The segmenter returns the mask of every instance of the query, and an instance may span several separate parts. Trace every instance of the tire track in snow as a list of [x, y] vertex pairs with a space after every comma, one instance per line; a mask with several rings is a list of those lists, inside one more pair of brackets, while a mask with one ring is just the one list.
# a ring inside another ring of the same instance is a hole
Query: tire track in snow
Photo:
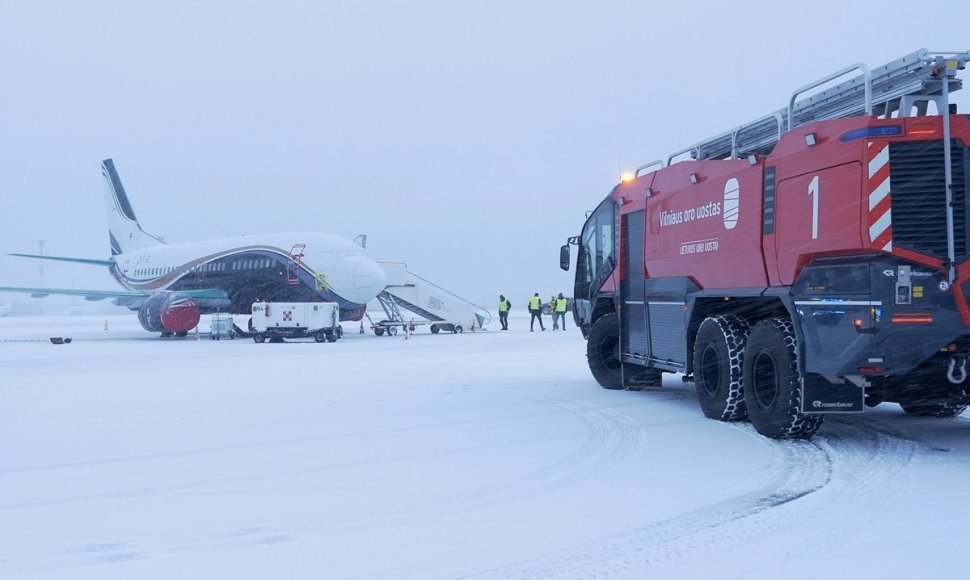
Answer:
[[[932, 447], [887, 431], [882, 422], [855, 416], [833, 421], [811, 441], [768, 442], [776, 448], [776, 455], [764, 471], [778, 476], [764, 479], [748, 492], [651, 524], [601, 536], [561, 550], [501, 567], [478, 571], [466, 577], [493, 577], [594, 578], [621, 575], [675, 577], [686, 563], [696, 567], [697, 560], [730, 563], [739, 573], [758, 562], [760, 537], [778, 543], [778, 537], [787, 535], [790, 549], [822, 554], [842, 548], [846, 531], [863, 530], [892, 512], [895, 491], [905, 485], [904, 473], [921, 451], [934, 452]], [[736, 425], [759, 437], [749, 425]], [[838, 538], [827, 532], [833, 527], [840, 530]], [[723, 566], [710, 572], [726, 573]]]
[[586, 480], [635, 455], [644, 444], [645, 438], [641, 426], [631, 418], [610, 408], [581, 401], [570, 401], [545, 397], [527, 397], [531, 399], [549, 403], [580, 418], [585, 426], [586, 435], [579, 447], [559, 460], [497, 484], [413, 504], [394, 511], [365, 519], [357, 518], [342, 522], [329, 521], [325, 524], [316, 524], [289, 531], [300, 535], [315, 534], [323, 531], [343, 533], [393, 525], [405, 525], [430, 519], [441, 518], [506, 504], [536, 496]]
[[[265, 544], [324, 534], [356, 532], [393, 525], [402, 525], [496, 506], [535, 496], [590, 478], [636, 454], [644, 443], [644, 435], [640, 425], [627, 416], [609, 408], [584, 402], [541, 397], [527, 397], [533, 400], [549, 403], [558, 409], [576, 416], [582, 421], [585, 434], [581, 444], [559, 460], [495, 485], [429, 500], [371, 517], [280, 524], [267, 528], [258, 527], [242, 533], [234, 532], [203, 538], [156, 538], [149, 547], [127, 546], [129, 558], [144, 558], [185, 551], [195, 552], [213, 549], [229, 544]], [[378, 463], [457, 455], [545, 441], [562, 441], [563, 434], [457, 448], [444, 451], [389, 458], [320, 465], [245, 476], [232, 476], [55, 499], [40, 499], [1, 505], [0, 512], [79, 502], [126, 498], [154, 494], [190, 491], [213, 486], [285, 478], [314, 472], [347, 469]], [[37, 554], [17, 562], [0, 562], [0, 571], [45, 570], [104, 563], [112, 556], [91, 553], [83, 547], [54, 554]]]

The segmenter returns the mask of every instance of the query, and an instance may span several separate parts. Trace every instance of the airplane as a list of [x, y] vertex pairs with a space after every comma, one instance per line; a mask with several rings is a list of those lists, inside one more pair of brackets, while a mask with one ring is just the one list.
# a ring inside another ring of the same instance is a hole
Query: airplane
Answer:
[[337, 302], [340, 307], [340, 319], [356, 321], [363, 319], [367, 304], [386, 287], [387, 276], [383, 268], [368, 256], [362, 247], [346, 239], [330, 234], [305, 232], [269, 234], [184, 243], [166, 243], [141, 228], [112, 159], [104, 159], [101, 168], [105, 183], [111, 258], [92, 259], [16, 253], [11, 256], [68, 262], [106, 267], [124, 290], [114, 291], [12, 287], [0, 287], [0, 292], [22, 292], [41, 297], [53, 294], [82, 296], [89, 300], [110, 299], [137, 312], [141, 325], [150, 332], [160, 332], [162, 336], [183, 336], [198, 325], [201, 314], [220, 312], [250, 315], [252, 304], [259, 300], [271, 302]]

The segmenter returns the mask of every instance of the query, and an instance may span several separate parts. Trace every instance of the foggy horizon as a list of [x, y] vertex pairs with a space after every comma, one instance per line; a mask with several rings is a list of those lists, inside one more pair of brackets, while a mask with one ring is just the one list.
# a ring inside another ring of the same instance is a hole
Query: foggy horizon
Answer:
[[[36, 286], [40, 281], [40, 263], [5, 255], [10, 252], [37, 253], [42, 239], [46, 255], [97, 258], [109, 257], [100, 162], [112, 157], [143, 229], [171, 243], [285, 231], [324, 231], [350, 239], [366, 233], [368, 251], [376, 260], [406, 262], [413, 273], [492, 310], [500, 292], [511, 297], [572, 292], [572, 273], [558, 269], [559, 246], [581, 229], [585, 213], [604, 199], [623, 172], [786, 106], [792, 90], [858, 61], [876, 67], [920, 48], [966, 50], [963, 26], [970, 8], [958, 7], [923, 31], [907, 26], [908, 40], [885, 31], [898, 29], [912, 5], [899, 2], [838, 3], [825, 0], [808, 9], [762, 2], [739, 7], [709, 1], [662, 8], [633, 2], [468, 2], [88, 2], [7, 3], [0, 26], [4, 80], [0, 93], [5, 132], [0, 188], [7, 203], [0, 235], [0, 285]], [[106, 270], [45, 261], [43, 283], [49, 287], [117, 289]], [[965, 89], [954, 95], [961, 111], [970, 111]]]

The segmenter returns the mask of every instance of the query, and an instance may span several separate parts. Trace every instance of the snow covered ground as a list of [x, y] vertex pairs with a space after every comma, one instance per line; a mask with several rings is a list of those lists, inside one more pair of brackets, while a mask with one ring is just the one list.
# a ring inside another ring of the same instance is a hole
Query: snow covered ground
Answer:
[[[513, 318], [510, 329], [452, 335], [419, 331], [412, 338], [360, 335], [352, 324], [338, 343], [255, 344], [251, 341], [163, 340], [144, 332], [130, 316], [0, 318], [0, 578], [114, 579], [233, 578], [719, 578], [966, 578], [970, 524], [970, 414], [951, 420], [916, 419], [887, 404], [858, 416], [830, 419], [811, 442], [776, 442], [759, 437], [748, 424], [724, 424], [702, 418], [689, 385], [667, 375], [668, 390], [614, 393], [598, 388], [586, 369], [584, 343], [578, 331], [529, 333], [525, 319]], [[71, 344], [52, 345], [50, 336], [72, 337]]]

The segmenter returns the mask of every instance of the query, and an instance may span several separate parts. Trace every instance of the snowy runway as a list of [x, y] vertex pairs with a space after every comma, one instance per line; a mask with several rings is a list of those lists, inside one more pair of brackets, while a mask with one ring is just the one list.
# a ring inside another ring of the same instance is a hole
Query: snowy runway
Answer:
[[[811, 443], [764, 440], [745, 424], [722, 424], [702, 418], [690, 386], [669, 375], [665, 391], [612, 393], [596, 386], [585, 365], [585, 344], [577, 331], [528, 333], [526, 320], [512, 318], [512, 331], [387, 337], [359, 336], [350, 324], [338, 343], [255, 344], [251, 341], [161, 340], [141, 331], [133, 317], [101, 317], [0, 318], [0, 577], [7, 578], [624, 578], [805, 578], [853, 576], [866, 578], [965, 577], [959, 555], [970, 536], [966, 523], [970, 516], [970, 420], [911, 419], [892, 404], [826, 423]], [[73, 337], [70, 345], [51, 345], [49, 336]]]

